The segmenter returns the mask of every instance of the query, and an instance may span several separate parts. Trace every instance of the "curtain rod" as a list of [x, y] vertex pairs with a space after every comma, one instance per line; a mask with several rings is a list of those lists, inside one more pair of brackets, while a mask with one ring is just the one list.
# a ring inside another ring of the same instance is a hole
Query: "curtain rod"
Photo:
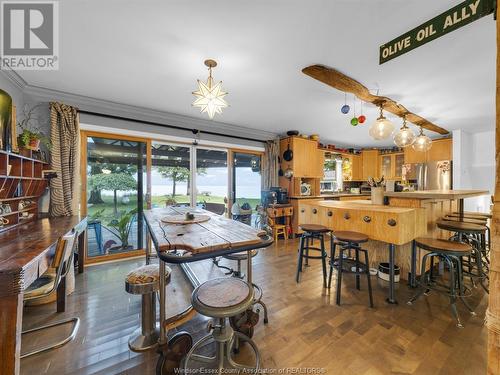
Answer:
[[191, 132], [195, 135], [199, 133], [225, 137], [228, 138], [238, 139], [263, 143], [267, 141], [258, 139], [240, 136], [233, 135], [229, 135], [211, 131], [202, 131], [198, 129], [193, 128], [193, 129], [186, 128], [179, 126], [150, 121], [126, 117], [95, 112], [83, 110], [79, 110], [79, 113], [98, 116], [106, 118], [128, 121], [140, 123], [150, 125], [164, 127], [179, 130]]

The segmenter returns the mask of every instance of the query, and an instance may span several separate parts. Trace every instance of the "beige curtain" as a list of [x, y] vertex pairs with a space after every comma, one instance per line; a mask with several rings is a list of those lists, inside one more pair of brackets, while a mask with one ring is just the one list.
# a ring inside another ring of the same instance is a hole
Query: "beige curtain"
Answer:
[[51, 166], [57, 173], [57, 178], [52, 179], [50, 185], [51, 203], [50, 201], [50, 216], [66, 216], [77, 215], [79, 210], [79, 195], [80, 189], [79, 185], [80, 153], [79, 117], [77, 108], [57, 102], [51, 102], [50, 107], [51, 129], [51, 141], [52, 145], [51, 156]]
[[279, 186], [278, 173], [279, 164], [278, 166], [279, 146], [279, 139], [267, 141], [265, 148], [265, 152], [263, 158], [262, 183], [262, 188], [266, 190], [273, 186]]

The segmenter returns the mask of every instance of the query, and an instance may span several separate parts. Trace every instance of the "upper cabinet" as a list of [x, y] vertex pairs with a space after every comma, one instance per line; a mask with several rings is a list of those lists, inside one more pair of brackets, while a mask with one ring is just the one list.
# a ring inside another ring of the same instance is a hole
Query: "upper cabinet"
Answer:
[[362, 174], [363, 178], [362, 179], [366, 181], [370, 177], [378, 179], [380, 175], [379, 160], [379, 150], [363, 150], [362, 153]]
[[427, 152], [420, 152], [416, 151], [411, 147], [406, 147], [404, 151], [404, 157], [405, 163], [424, 163], [428, 161], [451, 160], [453, 159], [452, 146], [452, 138], [446, 138], [442, 139], [433, 140], [431, 149]]
[[404, 153], [391, 153], [389, 154], [384, 154], [380, 155], [381, 175], [387, 180], [397, 180], [401, 178], [402, 174], [402, 167], [404, 163]]
[[342, 172], [344, 181], [363, 181], [362, 166], [361, 155], [349, 154], [342, 154]]
[[[293, 171], [294, 177], [323, 178], [324, 152], [318, 149], [318, 142], [299, 137], [289, 137], [281, 140], [280, 143], [280, 149], [281, 167], [283, 171], [290, 167]], [[292, 158], [290, 161], [286, 161], [283, 154], [288, 150], [290, 150], [292, 154]]]

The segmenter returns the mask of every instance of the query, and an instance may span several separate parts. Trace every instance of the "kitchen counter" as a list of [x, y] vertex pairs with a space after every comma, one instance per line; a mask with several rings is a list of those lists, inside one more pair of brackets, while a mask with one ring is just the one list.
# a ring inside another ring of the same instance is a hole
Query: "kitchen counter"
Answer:
[[289, 199], [328, 199], [332, 198], [349, 197], [369, 197], [372, 195], [368, 194], [363, 194], [343, 193], [334, 193], [332, 194], [311, 195], [307, 196], [289, 196]]
[[390, 197], [398, 198], [415, 199], [443, 199], [447, 200], [449, 199], [453, 200], [481, 196], [491, 194], [486, 190], [422, 190], [424, 191], [402, 192], [385, 192], [385, 196]]

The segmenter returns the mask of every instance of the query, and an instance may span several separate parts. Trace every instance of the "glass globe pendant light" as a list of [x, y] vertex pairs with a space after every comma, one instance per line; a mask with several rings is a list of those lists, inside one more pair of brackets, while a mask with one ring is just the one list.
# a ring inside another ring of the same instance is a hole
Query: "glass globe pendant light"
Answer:
[[418, 136], [416, 138], [413, 144], [413, 149], [420, 152], [424, 152], [429, 150], [432, 146], [432, 140], [427, 136], [423, 133], [423, 129], [424, 128], [420, 127], [420, 132]]
[[394, 136], [394, 142], [398, 147], [403, 148], [409, 146], [413, 144], [415, 140], [415, 135], [412, 130], [408, 128], [406, 120], [406, 116], [403, 116], [403, 125], [400, 129]]
[[392, 133], [394, 129], [394, 126], [391, 121], [387, 120], [383, 115], [383, 106], [381, 103], [380, 108], [380, 115], [374, 123], [370, 126], [369, 132], [370, 136], [376, 140], [380, 140], [387, 139]]

